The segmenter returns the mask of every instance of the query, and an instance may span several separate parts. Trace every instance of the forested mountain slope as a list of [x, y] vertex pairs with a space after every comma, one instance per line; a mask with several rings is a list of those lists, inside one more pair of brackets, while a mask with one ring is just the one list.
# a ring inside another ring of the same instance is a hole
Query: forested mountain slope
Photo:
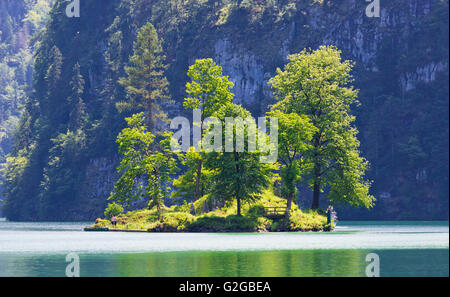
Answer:
[[6, 155], [10, 152], [12, 145], [12, 135], [14, 130], [18, 123], [21, 111], [21, 106], [25, 99], [25, 93], [27, 89], [32, 83], [32, 45], [30, 45], [31, 36], [41, 28], [46, 21], [52, 0], [29, 0], [25, 1], [7, 0], [0, 0], [0, 165], [6, 161]]
[[[371, 211], [344, 210], [343, 218], [388, 219], [446, 219], [448, 212], [448, 0], [403, 0], [382, 2], [380, 18], [368, 18], [365, 13], [367, 2], [360, 0], [320, 1], [195, 0], [189, 1], [167, 0], [81, 0], [81, 18], [68, 18], [65, 13], [67, 1], [57, 0], [50, 14], [50, 18], [40, 38], [35, 60], [33, 83], [20, 123], [6, 180], [6, 215], [12, 220], [82, 220], [96, 218], [102, 213], [116, 177], [117, 160], [115, 138], [124, 124], [125, 114], [119, 114], [114, 105], [126, 96], [117, 80], [122, 77], [138, 29], [149, 20], [153, 23], [161, 36], [169, 67], [166, 74], [170, 84], [170, 93], [176, 103], [165, 108], [171, 117], [184, 113], [182, 106], [187, 67], [198, 58], [212, 57], [235, 84], [236, 101], [250, 110], [254, 116], [262, 115], [274, 100], [267, 81], [286, 61], [286, 56], [306, 48], [332, 44], [341, 49], [345, 57], [356, 61], [355, 84], [360, 90], [361, 107], [355, 110], [363, 153], [371, 163], [369, 178], [374, 180], [373, 193], [378, 199], [376, 207]], [[302, 186], [299, 198], [300, 206], [309, 205], [310, 195]], [[83, 104], [74, 104], [73, 98], [78, 92], [82, 93]], [[73, 127], [71, 119], [74, 115], [85, 120]]]

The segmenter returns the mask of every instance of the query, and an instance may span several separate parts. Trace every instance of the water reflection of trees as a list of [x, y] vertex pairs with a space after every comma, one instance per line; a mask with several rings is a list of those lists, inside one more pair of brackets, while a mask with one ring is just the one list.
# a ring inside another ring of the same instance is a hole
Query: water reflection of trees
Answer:
[[131, 276], [163, 276], [196, 277], [216, 276], [221, 277], [275, 277], [298, 276], [364, 276], [366, 251], [356, 250], [297, 250], [293, 251], [242, 251], [212, 252], [184, 252], [137, 254], [126, 254], [118, 256], [117, 265], [112, 271], [113, 275]]
[[[206, 277], [210, 276], [225, 277], [275, 277], [298, 276], [365, 276], [365, 270], [367, 263], [365, 259], [366, 255], [374, 251], [362, 250], [297, 250], [293, 251], [229, 251], [225, 252], [213, 251], [147, 253], [143, 254], [128, 253], [102, 254], [80, 254], [81, 276], [157, 276], [180, 277]], [[448, 249], [413, 249], [409, 250], [381, 250], [375, 251], [380, 256], [381, 264], [381, 276], [448, 276], [448, 262], [449, 258]], [[36, 254], [0, 254], [0, 276], [65, 276], [65, 254]]]

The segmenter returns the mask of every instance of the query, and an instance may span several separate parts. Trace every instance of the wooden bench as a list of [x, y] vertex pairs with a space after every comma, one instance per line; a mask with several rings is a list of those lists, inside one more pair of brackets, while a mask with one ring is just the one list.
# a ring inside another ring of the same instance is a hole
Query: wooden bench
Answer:
[[285, 207], [264, 207], [264, 217], [266, 217], [270, 219], [280, 219], [285, 217], [286, 216], [287, 208]]

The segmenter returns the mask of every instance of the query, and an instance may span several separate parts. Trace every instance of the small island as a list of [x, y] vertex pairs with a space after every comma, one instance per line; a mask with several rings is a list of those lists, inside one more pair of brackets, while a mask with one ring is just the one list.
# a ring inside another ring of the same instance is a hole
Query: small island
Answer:
[[311, 210], [301, 211], [294, 203], [289, 216], [285, 214], [286, 200], [276, 196], [271, 190], [266, 190], [259, 200], [243, 205], [241, 216], [236, 215], [237, 209], [237, 203], [227, 203], [222, 207], [214, 209], [214, 203], [210, 196], [205, 196], [193, 203], [180, 206], [164, 207], [160, 221], [158, 217], [158, 211], [156, 206], [150, 209], [137, 210], [124, 213], [122, 208], [116, 204], [111, 204], [105, 212], [106, 219], [98, 219], [92, 227], [87, 227], [84, 231], [115, 231], [110, 219], [113, 215], [117, 217], [116, 231], [180, 232], [291, 232], [332, 231], [332, 225], [328, 224], [326, 216], [318, 211]]
[[[374, 197], [369, 194], [371, 183], [364, 178], [369, 163], [360, 154], [356, 128], [352, 125], [356, 118], [350, 113], [351, 105], [356, 104], [358, 91], [350, 85], [353, 62], [342, 60], [341, 53], [335, 46], [323, 46], [313, 51], [306, 49], [295, 55], [291, 55], [284, 71], [278, 69], [277, 75], [269, 80], [277, 100], [264, 115], [256, 120], [250, 112], [240, 104], [234, 103], [233, 82], [223, 74], [223, 69], [210, 58], [197, 60], [189, 68], [187, 74], [191, 81], [186, 84], [186, 95], [183, 105], [187, 113], [192, 112], [192, 120], [181, 115], [169, 121], [163, 111], [168, 85], [162, 71], [165, 67], [160, 40], [152, 24], [148, 23], [140, 29], [126, 75], [118, 81], [128, 92], [127, 100], [116, 104], [121, 111], [147, 109], [125, 118], [127, 125], [119, 134], [116, 141], [121, 160], [118, 170], [120, 175], [108, 200], [112, 201], [105, 210], [105, 219], [97, 219], [95, 225], [84, 230], [89, 231], [184, 232], [222, 232], [333, 231], [332, 221], [320, 207], [320, 195], [325, 192], [327, 203], [369, 208], [373, 207]], [[298, 188], [302, 185], [311, 189], [313, 196], [311, 209], [301, 210], [298, 206]], [[111, 226], [110, 218], [114, 218], [115, 227]], [[150, 50], [146, 49], [149, 44], [155, 45]], [[140, 202], [141, 209], [135, 210]]]

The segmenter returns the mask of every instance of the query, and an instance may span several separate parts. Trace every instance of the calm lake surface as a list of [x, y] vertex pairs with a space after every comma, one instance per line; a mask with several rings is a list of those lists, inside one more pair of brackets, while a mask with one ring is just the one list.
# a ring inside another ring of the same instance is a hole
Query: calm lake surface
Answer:
[[366, 257], [369, 253], [377, 253], [380, 259], [380, 276], [449, 276], [449, 222], [341, 222], [334, 233], [280, 233], [258, 234], [212, 234], [189, 233], [185, 234], [163, 233], [110, 233], [82, 232], [82, 228], [91, 223], [17, 223], [0, 221], [0, 276], [65, 276], [67, 254], [74, 253], [79, 254], [81, 276], [275, 276], [364, 276], [367, 264]]

